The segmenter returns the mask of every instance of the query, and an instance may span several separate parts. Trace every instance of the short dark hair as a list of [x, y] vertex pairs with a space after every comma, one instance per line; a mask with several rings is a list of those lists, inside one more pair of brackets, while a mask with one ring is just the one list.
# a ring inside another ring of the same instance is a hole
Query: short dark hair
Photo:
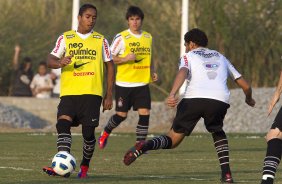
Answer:
[[199, 46], [206, 47], [208, 44], [208, 39], [205, 33], [201, 30], [197, 28], [193, 28], [195, 29], [192, 29], [185, 34], [184, 39], [186, 43], [189, 43], [191, 41], [198, 45]]
[[82, 16], [85, 11], [90, 8], [94, 9], [96, 12], [97, 14], [97, 9], [94, 5], [90, 4], [85, 4], [81, 6], [79, 10], [79, 15]]
[[24, 57], [23, 60], [24, 63], [31, 63], [32, 61], [33, 60], [29, 57]]
[[144, 17], [144, 13], [143, 12], [139, 7], [135, 6], [129, 6], [126, 13], [126, 19], [127, 21], [129, 17], [134, 16], [139, 16], [143, 22]]
[[39, 64], [39, 66], [43, 66], [47, 67], [47, 65], [46, 61], [41, 61]]
[[[32, 63], [32, 59], [29, 57], [24, 57], [23, 59], [23, 63], [22, 61], [19, 67], [20, 70], [24, 70], [24, 69], [27, 64], [28, 63]], [[31, 70], [31, 69], [32, 68], [28, 69]]]

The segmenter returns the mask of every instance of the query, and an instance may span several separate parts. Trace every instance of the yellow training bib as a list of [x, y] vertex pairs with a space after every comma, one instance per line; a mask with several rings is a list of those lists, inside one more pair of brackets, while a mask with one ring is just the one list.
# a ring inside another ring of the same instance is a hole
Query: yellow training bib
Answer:
[[103, 52], [102, 48], [104, 36], [94, 31], [87, 39], [83, 39], [78, 36], [75, 31], [69, 31], [64, 33], [64, 37], [66, 45], [66, 49], [65, 56], [72, 56], [72, 62], [68, 65], [62, 68], [61, 81], [61, 91], [60, 96], [90, 94], [102, 96], [103, 92], [103, 80], [104, 76], [103, 67]]
[[152, 46], [152, 35], [144, 31], [143, 31], [140, 38], [136, 38], [136, 37], [130, 34], [128, 30], [126, 30], [120, 33], [123, 38], [125, 45], [125, 52], [122, 54], [118, 56], [120, 57], [124, 57], [128, 54], [133, 52], [136, 56], [136, 60], [134, 61], [130, 61], [126, 63], [117, 65], [117, 70], [116, 81], [121, 82], [144, 83], [149, 83], [151, 80], [151, 68]]

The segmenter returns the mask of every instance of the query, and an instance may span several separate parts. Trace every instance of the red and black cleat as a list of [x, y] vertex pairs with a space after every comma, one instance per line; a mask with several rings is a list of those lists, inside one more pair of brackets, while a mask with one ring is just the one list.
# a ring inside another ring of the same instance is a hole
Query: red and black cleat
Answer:
[[43, 172], [44, 172], [50, 176], [57, 176], [58, 174], [54, 171], [52, 167], [43, 167]]
[[127, 151], [124, 157], [124, 161], [123, 159], [124, 164], [128, 166], [129, 165], [133, 162], [140, 156], [145, 153], [142, 151], [144, 150], [142, 150], [146, 142], [145, 141], [141, 141], [137, 143], [136, 142], [135, 146], [134, 146]]
[[234, 183], [233, 179], [231, 175], [232, 174], [227, 173], [224, 177], [221, 178], [221, 183]]

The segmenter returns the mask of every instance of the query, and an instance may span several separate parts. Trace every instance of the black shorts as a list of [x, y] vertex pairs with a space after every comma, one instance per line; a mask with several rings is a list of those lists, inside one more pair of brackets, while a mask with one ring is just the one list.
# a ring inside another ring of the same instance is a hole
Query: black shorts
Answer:
[[212, 133], [213, 132], [217, 132], [222, 130], [223, 126], [223, 121], [228, 109], [230, 106], [229, 104], [216, 100], [212, 99], [198, 98], [193, 98], [189, 99], [182, 99], [182, 100], [177, 107], [177, 110], [176, 115], [173, 122], [172, 129], [177, 133], [183, 133], [187, 136], [189, 136], [193, 130], [200, 118], [203, 118], [207, 130]]
[[279, 128], [280, 131], [282, 131], [282, 108], [280, 108], [280, 109], [274, 120], [273, 125], [272, 123], [271, 129]]
[[150, 109], [151, 109], [151, 98], [150, 94], [149, 85], [142, 86], [138, 87], [123, 87], [116, 85], [115, 90], [116, 107], [116, 111], [123, 112], [128, 112], [132, 106], [134, 111], [135, 111], [141, 108]]
[[57, 118], [61, 116], [62, 115], [66, 115], [71, 117], [73, 121], [71, 126], [79, 126], [77, 125], [81, 124], [84, 126], [92, 126], [96, 127], [99, 125], [100, 109], [102, 98], [101, 96], [93, 95], [72, 95], [70, 96], [65, 96], [61, 97], [60, 104], [59, 102], [58, 109]]

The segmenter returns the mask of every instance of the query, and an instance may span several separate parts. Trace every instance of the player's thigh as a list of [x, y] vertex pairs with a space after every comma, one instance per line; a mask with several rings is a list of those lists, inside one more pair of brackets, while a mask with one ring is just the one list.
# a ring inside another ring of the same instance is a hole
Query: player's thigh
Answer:
[[116, 114], [122, 117], [126, 118], [128, 113], [129, 112], [124, 112], [116, 111]]
[[97, 95], [81, 95], [77, 102], [77, 121], [83, 125], [84, 126], [90, 126], [97, 127], [99, 124], [100, 113], [100, 109], [102, 101], [102, 97]]
[[270, 129], [266, 136], [266, 140], [268, 141], [272, 139], [276, 139], [277, 138], [282, 140], [282, 133], [280, 129], [278, 128], [274, 128], [276, 129]]
[[150, 109], [143, 108], [139, 108], [138, 110], [138, 114], [141, 115], [150, 115]]
[[115, 95], [116, 107], [116, 111], [121, 112], [128, 112], [132, 105], [131, 98], [131, 94], [132, 88], [128, 87], [123, 87], [116, 85], [115, 88]]
[[227, 109], [231, 106], [228, 104], [217, 100], [209, 99], [205, 99], [204, 104], [205, 109], [204, 116], [204, 121], [206, 128], [209, 132], [217, 132], [222, 130], [223, 126], [223, 121], [227, 112]]
[[282, 109], [281, 107], [278, 113], [275, 118], [270, 130], [269, 131], [266, 136], [266, 140], [268, 141], [272, 139], [277, 138], [282, 139]]
[[74, 96], [62, 96], [58, 106], [57, 119], [66, 119], [70, 121], [72, 121], [75, 117], [76, 112], [75, 111], [76, 107], [74, 98], [72, 97]]
[[184, 134], [185, 136], [189, 136], [193, 130], [197, 123], [201, 117], [201, 105], [197, 103], [198, 102], [193, 99], [182, 99], [180, 103], [178, 104], [177, 109], [176, 115], [173, 121], [172, 127], [173, 131], [177, 133]]
[[[133, 106], [133, 110], [135, 111], [140, 109], [146, 109], [150, 110], [151, 108], [151, 101], [150, 90], [148, 85], [144, 85], [146, 86], [135, 87], [133, 91], [132, 90], [131, 98]], [[145, 110], [141, 110], [143, 111]]]

